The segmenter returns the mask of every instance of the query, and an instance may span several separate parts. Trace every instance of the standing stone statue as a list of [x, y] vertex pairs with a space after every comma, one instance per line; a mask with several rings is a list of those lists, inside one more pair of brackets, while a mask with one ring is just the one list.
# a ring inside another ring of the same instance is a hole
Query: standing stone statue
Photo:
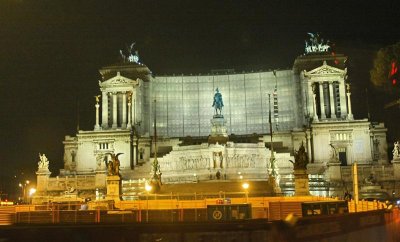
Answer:
[[[217, 116], [220, 115], [222, 115], [222, 109], [224, 105], [223, 102], [222, 98], [222, 94], [220, 93], [218, 88], [217, 88], [215, 93], [212, 107], [216, 108], [215, 109], [215, 112]], [[219, 114], [218, 112], [219, 110]]]
[[400, 145], [399, 141], [396, 141], [394, 144], [394, 148], [392, 152], [393, 156], [393, 160], [400, 160], [400, 148], [399, 144]]
[[[124, 153], [116, 153], [118, 154], [110, 153], [106, 153], [105, 156], [105, 161], [107, 169], [107, 175], [106, 179], [107, 185], [106, 191], [107, 191], [106, 195], [106, 199], [109, 200], [120, 201], [121, 197], [121, 178], [119, 173], [120, 161], [118, 160], [118, 156]], [[106, 160], [107, 155], [111, 155], [111, 161], [107, 161], [107, 158]]]
[[49, 162], [45, 154], [41, 155], [39, 152], [39, 159], [40, 159], [38, 163], [38, 169], [41, 170], [48, 170], [49, 164]]

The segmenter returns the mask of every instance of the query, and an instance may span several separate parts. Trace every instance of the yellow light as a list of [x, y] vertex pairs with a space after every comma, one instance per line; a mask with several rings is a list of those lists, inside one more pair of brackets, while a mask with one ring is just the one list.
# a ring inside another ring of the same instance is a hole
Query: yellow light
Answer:
[[34, 188], [30, 188], [29, 192], [29, 196], [32, 196], [35, 192], [36, 194], [36, 189]]
[[146, 191], [149, 192], [152, 190], [152, 186], [146, 183], [145, 188]]
[[242, 186], [246, 191], [249, 187], [249, 184], [247, 183], [243, 183]]

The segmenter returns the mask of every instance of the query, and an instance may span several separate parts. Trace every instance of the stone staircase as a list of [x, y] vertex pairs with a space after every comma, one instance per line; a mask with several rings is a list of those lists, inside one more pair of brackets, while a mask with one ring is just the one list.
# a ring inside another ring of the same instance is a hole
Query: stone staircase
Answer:
[[121, 186], [123, 200], [134, 200], [138, 199], [140, 195], [145, 195], [146, 193], [145, 186], [145, 182], [151, 178], [151, 161], [146, 162], [141, 164], [137, 166], [136, 165], [134, 170], [124, 169], [120, 171], [122, 179]]

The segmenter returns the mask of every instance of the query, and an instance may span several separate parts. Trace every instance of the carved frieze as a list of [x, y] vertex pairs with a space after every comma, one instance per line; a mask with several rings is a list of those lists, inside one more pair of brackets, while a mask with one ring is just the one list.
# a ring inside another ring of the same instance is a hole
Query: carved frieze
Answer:
[[323, 65], [310, 71], [308, 71], [304, 70], [304, 76], [310, 78], [314, 76], [318, 77], [321, 76], [339, 76], [343, 78], [345, 77], [346, 73], [346, 69], [342, 70], [341, 69], [330, 66], [324, 61]]

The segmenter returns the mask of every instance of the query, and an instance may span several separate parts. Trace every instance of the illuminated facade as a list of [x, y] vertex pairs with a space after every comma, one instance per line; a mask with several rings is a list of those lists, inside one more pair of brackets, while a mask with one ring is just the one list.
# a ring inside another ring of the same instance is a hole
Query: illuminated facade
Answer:
[[[342, 55], [333, 56], [328, 53], [310, 51], [303, 55], [297, 57], [291, 70], [265, 71], [246, 73], [236, 73], [229, 71], [225, 73], [191, 76], [186, 75], [160, 76], [154, 77], [148, 67], [136, 60], [105, 67], [100, 70], [102, 78], [99, 82], [101, 96], [97, 96], [94, 108], [95, 125], [93, 130], [79, 132], [75, 137], [67, 136], [64, 142], [64, 169], [61, 170], [59, 180], [69, 176], [82, 177], [91, 180], [85, 189], [105, 189], [105, 158], [107, 153], [124, 153], [120, 157], [122, 179], [132, 181], [150, 177], [151, 164], [154, 154], [154, 123], [157, 129], [159, 161], [165, 183], [189, 182], [216, 179], [216, 174], [223, 174], [222, 179], [236, 179], [238, 173], [243, 174], [248, 179], [268, 179], [267, 171], [272, 150], [278, 159], [277, 165], [284, 180], [285, 174], [292, 174], [292, 166], [289, 161], [302, 142], [310, 156], [309, 173], [324, 176], [326, 180], [340, 180], [340, 169], [356, 161], [360, 164], [371, 165], [378, 164], [383, 166], [388, 165], [386, 137], [386, 130], [383, 124], [373, 125], [367, 119], [355, 120], [351, 108], [351, 93], [347, 78], [347, 71], [344, 65], [346, 57]], [[224, 101], [223, 114], [227, 132], [232, 140], [224, 144], [208, 144], [207, 139], [211, 132], [211, 121], [215, 111], [212, 107], [212, 99], [217, 87], [220, 91]], [[66, 185], [53, 185], [59, 181], [49, 178], [47, 187], [41, 190], [53, 191], [62, 190]], [[269, 125], [269, 114], [270, 110], [274, 136], [271, 148]], [[246, 142], [250, 137], [256, 137], [256, 142]], [[185, 140], [191, 140], [190, 145], [185, 145]], [[70, 186], [79, 186], [77, 182]]]

